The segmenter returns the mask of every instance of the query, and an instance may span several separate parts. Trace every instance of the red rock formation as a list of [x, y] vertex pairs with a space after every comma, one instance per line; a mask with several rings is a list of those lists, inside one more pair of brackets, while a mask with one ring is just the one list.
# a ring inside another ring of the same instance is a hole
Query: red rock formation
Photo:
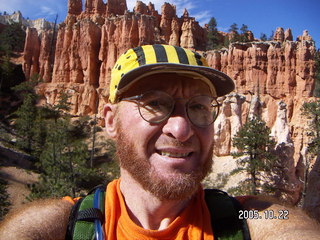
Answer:
[[127, 7], [126, 0], [108, 0], [106, 8], [106, 15], [108, 16], [112, 16], [123, 15], [127, 9]]
[[247, 31], [246, 34], [246, 36], [249, 42], [255, 41], [254, 34], [253, 35], [252, 31]]
[[297, 40], [298, 41], [312, 41], [313, 40], [311, 36], [309, 35], [308, 30], [304, 30], [303, 33], [303, 35], [298, 37]]
[[176, 18], [176, 9], [174, 5], [167, 3], [166, 3], [162, 6], [162, 10], [160, 26], [161, 31], [160, 32], [163, 38], [164, 42], [169, 42], [172, 28], [172, 20], [175, 16]]
[[75, 15], [80, 15], [82, 11], [82, 0], [69, 0], [68, 3], [68, 14]]
[[276, 41], [283, 42], [284, 40], [284, 29], [282, 27], [278, 27], [280, 28], [277, 28], [275, 34], [274, 32], [273, 40]]
[[23, 66], [23, 70], [27, 79], [29, 79], [34, 74], [39, 73], [39, 65], [40, 45], [40, 41], [39, 39], [37, 30], [34, 28], [27, 28], [26, 33], [26, 37], [24, 49], [23, 60], [24, 61]]
[[134, 10], [135, 13], [145, 14], [149, 14], [149, 10], [146, 4], [141, 1], [137, 1]]
[[56, 48], [55, 63], [53, 73], [52, 82], [68, 82], [89, 84], [98, 87], [99, 77], [99, 63], [98, 58], [100, 46], [101, 28], [91, 21], [83, 21], [78, 24], [74, 25], [72, 30], [67, 26], [62, 26], [59, 30]]
[[171, 34], [169, 40], [169, 44], [172, 45], [176, 46], [180, 46], [180, 36], [181, 24], [179, 22], [178, 18], [174, 17], [172, 20], [171, 25]]
[[149, 1], [148, 8], [148, 13], [152, 16], [159, 17], [158, 11], [155, 10], [155, 8], [154, 4], [153, 4], [150, 2]]
[[85, 3], [85, 13], [90, 14], [104, 14], [105, 12], [105, 5], [103, 1], [104, 0], [86, 0]]
[[320, 200], [319, 195], [320, 183], [319, 179], [320, 175], [320, 157], [318, 156], [309, 176], [309, 182], [306, 196], [303, 208], [308, 212], [310, 216], [311, 216], [319, 221], [320, 221], [320, 207], [319, 209]]
[[287, 28], [284, 34], [284, 40], [287, 41], [293, 41], [293, 38], [291, 29], [289, 28], [288, 30]]
[[219, 52], [215, 51], [211, 51], [207, 53], [207, 58], [210, 66], [228, 73], [236, 82], [237, 92], [246, 93], [249, 91], [255, 92], [258, 86], [261, 94], [268, 94], [275, 98], [280, 98], [288, 96], [295, 96], [308, 97], [312, 96], [314, 85], [314, 60], [315, 48], [313, 43], [309, 42], [294, 42], [288, 41], [283, 44], [271, 42], [237, 43], [231, 44], [228, 51]]
[[181, 28], [182, 33], [180, 39], [180, 46], [194, 50], [198, 49], [199, 50], [204, 50], [206, 46], [206, 31], [203, 30], [199, 25], [197, 21], [196, 22], [194, 18], [183, 18], [183, 22]]
[[[302, 152], [306, 145], [306, 134], [308, 127], [305, 123], [306, 120], [301, 116], [301, 108], [304, 102], [308, 101], [312, 95], [314, 84], [314, 62], [315, 48], [314, 44], [310, 41], [303, 40], [302, 42], [297, 42], [287, 41], [282, 43], [272, 42], [236, 43], [230, 45], [228, 51], [213, 51], [207, 52], [207, 59], [210, 66], [228, 73], [236, 82], [236, 92], [246, 99], [243, 103], [239, 101], [239, 97], [231, 95], [225, 99], [222, 108], [222, 112], [215, 123], [215, 140], [216, 144], [215, 153], [218, 156], [229, 156], [232, 150], [231, 141], [233, 135], [245, 120], [248, 115], [258, 112], [257, 106], [261, 106], [260, 109], [263, 118], [272, 129], [272, 133], [276, 140], [278, 145], [278, 153], [287, 165], [288, 169], [281, 184], [286, 193], [281, 195], [282, 198], [295, 204], [299, 199], [302, 186], [298, 179], [301, 175], [297, 175], [296, 170], [303, 165], [301, 158], [306, 154]], [[261, 103], [257, 105], [257, 94], [259, 94]]]
[[[48, 38], [44, 34], [44, 40], [41, 44], [41, 55], [42, 67], [40, 74], [44, 77], [46, 82], [50, 82], [51, 71], [52, 73], [52, 83], [62, 82], [81, 83], [97, 86], [104, 88], [108, 85], [110, 69], [119, 55], [127, 49], [138, 45], [158, 43], [167, 43], [178, 45], [195, 49], [200, 46], [205, 47], [205, 32], [207, 31], [200, 27], [198, 23], [185, 12], [182, 18], [177, 18], [175, 6], [165, 3], [162, 8], [162, 13], [160, 16], [151, 3], [147, 6], [143, 3], [138, 1], [135, 8], [135, 13], [127, 12], [126, 0], [109, 0], [106, 4], [101, 0], [85, 0], [85, 10], [82, 12], [82, 2], [77, 0], [69, 0], [68, 5], [68, 15], [64, 23], [60, 25], [57, 37], [56, 49], [54, 54], [55, 58], [55, 64], [53, 67], [53, 73], [48, 60]], [[26, 59], [31, 57], [31, 53], [36, 55], [36, 51], [30, 51], [26, 48], [25, 58], [26, 72], [29, 76], [28, 69], [34, 68], [38, 69], [37, 63], [38, 59], [32, 61]], [[39, 45], [35, 45], [27, 40], [27, 43], [34, 47]]]
[[54, 49], [55, 39], [53, 39], [53, 32], [51, 31], [46, 31], [48, 32], [43, 32], [40, 37], [41, 40], [39, 60], [39, 73], [42, 77], [45, 83], [46, 82], [50, 82], [52, 77], [51, 75], [53, 66], [52, 67], [53, 62], [53, 58], [55, 47]]

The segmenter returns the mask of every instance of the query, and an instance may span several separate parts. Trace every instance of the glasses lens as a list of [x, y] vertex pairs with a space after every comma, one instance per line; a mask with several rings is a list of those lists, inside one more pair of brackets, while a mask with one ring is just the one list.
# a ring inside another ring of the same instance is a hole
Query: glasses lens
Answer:
[[214, 98], [207, 96], [195, 96], [189, 100], [187, 107], [187, 111], [190, 121], [197, 126], [207, 126], [213, 123], [216, 118], [218, 114], [219, 108], [219, 106], [217, 102]]
[[165, 92], [155, 91], [151, 91], [146, 93], [141, 97], [139, 106], [139, 110], [142, 117], [142, 118], [151, 123], [158, 123], [162, 121], [170, 115], [174, 106], [174, 101], [172, 97], [166, 93]]

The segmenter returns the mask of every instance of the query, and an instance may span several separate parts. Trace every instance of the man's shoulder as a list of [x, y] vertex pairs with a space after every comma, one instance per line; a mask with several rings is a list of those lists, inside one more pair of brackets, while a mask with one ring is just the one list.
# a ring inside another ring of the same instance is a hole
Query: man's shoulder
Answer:
[[20, 239], [25, 240], [48, 239], [64, 239], [69, 216], [72, 206], [70, 202], [60, 199], [42, 199], [44, 200], [39, 200], [26, 204], [15, 210], [11, 211], [1, 223], [0, 226], [0, 239]]
[[263, 240], [274, 239], [289, 239], [293, 240], [298, 239], [320, 239], [319, 224], [316, 220], [312, 219], [300, 208], [284, 204], [274, 198], [267, 196], [247, 196], [243, 197], [237, 197], [241, 204], [244, 210], [238, 216], [246, 219], [249, 226], [250, 234], [252, 239], [259, 239]]

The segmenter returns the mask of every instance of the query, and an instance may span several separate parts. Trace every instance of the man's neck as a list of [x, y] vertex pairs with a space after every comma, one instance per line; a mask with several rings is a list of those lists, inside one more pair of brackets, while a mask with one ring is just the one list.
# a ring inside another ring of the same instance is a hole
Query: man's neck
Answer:
[[121, 171], [121, 176], [120, 189], [125, 201], [127, 208], [128, 213], [133, 222], [145, 229], [160, 230], [167, 228], [187, 205], [191, 199], [183, 200], [161, 200], [153, 195], [149, 192], [144, 190], [141, 185], [132, 178], [130, 174], [125, 171]]

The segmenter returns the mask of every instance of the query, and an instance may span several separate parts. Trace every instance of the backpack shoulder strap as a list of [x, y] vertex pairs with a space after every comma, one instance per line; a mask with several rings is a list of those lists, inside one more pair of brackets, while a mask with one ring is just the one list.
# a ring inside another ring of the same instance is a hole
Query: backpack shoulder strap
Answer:
[[205, 200], [211, 215], [211, 222], [214, 235], [215, 239], [222, 240], [251, 240], [249, 231], [248, 226], [245, 220], [239, 220], [239, 212], [242, 208], [239, 202], [234, 198], [230, 196], [226, 193], [220, 190], [214, 189], [205, 189]]
[[[214, 234], [216, 240], [251, 240], [247, 224], [245, 220], [239, 220], [239, 210], [242, 209], [240, 204], [235, 198], [231, 197], [226, 193], [220, 190], [212, 189], [205, 189], [205, 200], [209, 210], [210, 211], [212, 227]], [[72, 208], [67, 228], [66, 240], [95, 239], [96, 232], [94, 223], [96, 220], [100, 221], [101, 226], [104, 222], [104, 206], [106, 185], [99, 185], [84, 197], [77, 201], [77, 203]], [[100, 201], [100, 207], [96, 208], [94, 202], [98, 191], [98, 197]]]
[[[100, 227], [104, 222], [104, 213], [105, 191], [106, 185], [99, 185], [89, 192], [88, 195], [78, 200], [72, 209], [69, 218], [65, 240], [67, 240], [95, 239], [96, 229], [95, 222], [99, 220]], [[97, 208], [97, 200], [99, 206]]]

